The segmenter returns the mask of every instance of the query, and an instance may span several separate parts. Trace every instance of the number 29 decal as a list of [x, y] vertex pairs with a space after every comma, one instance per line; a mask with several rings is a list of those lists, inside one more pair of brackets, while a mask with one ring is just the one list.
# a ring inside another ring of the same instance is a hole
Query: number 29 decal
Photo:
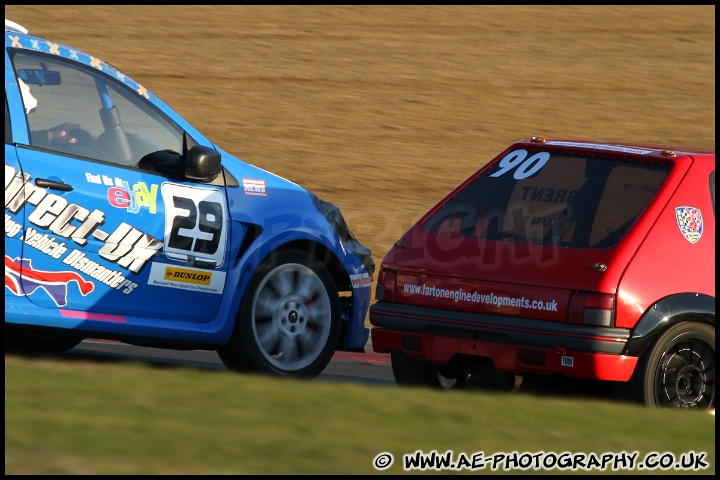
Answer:
[[216, 267], [222, 265], [225, 256], [227, 211], [224, 194], [220, 190], [185, 186], [176, 184], [164, 183], [161, 188], [163, 201], [165, 206], [165, 244], [164, 249], [168, 257], [180, 260], [186, 260], [192, 257], [197, 259], [214, 261]]

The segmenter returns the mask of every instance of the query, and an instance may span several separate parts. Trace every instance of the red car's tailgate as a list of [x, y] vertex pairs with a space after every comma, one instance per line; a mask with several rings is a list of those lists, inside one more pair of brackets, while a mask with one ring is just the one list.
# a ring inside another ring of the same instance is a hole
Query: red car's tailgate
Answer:
[[[397, 272], [395, 299], [400, 303], [446, 309], [516, 316], [556, 321], [566, 321], [569, 297], [573, 291], [585, 291], [614, 294], [626, 263], [619, 258], [616, 250], [596, 250], [561, 248], [461, 238], [414, 229], [406, 235], [401, 243], [409, 246], [390, 250], [383, 265]], [[413, 248], [409, 245], [426, 245], [426, 248]]]

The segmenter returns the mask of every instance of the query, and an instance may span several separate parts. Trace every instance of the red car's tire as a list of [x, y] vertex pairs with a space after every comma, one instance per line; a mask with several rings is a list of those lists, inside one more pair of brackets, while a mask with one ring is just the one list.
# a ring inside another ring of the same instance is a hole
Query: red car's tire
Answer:
[[710, 409], [715, 407], [715, 329], [710, 325], [692, 322], [686, 322], [669, 327], [654, 343], [640, 360], [630, 381], [631, 394], [638, 400], [649, 406], [658, 407], [680, 407]]

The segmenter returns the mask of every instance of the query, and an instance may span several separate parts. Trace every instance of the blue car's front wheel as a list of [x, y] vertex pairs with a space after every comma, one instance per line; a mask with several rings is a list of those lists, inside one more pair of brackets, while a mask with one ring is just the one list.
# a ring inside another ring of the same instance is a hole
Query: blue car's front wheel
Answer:
[[332, 278], [326, 267], [303, 251], [289, 251], [273, 255], [260, 266], [251, 280], [241, 305], [232, 337], [229, 343], [217, 351], [228, 369], [244, 371], [254, 371], [296, 377], [313, 378], [320, 374], [331, 360], [340, 335], [340, 308], [338, 294]]

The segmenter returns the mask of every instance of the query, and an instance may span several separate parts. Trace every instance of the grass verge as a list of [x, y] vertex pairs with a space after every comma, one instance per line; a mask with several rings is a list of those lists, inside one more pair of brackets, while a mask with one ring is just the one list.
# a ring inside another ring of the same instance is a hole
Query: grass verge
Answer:
[[[687, 452], [703, 453], [709, 468], [696, 472], [684, 470], [632, 470], [628, 473], [715, 473], [715, 418], [704, 412], [652, 409], [610, 401], [539, 397], [530, 395], [448, 391], [287, 380], [186, 368], [165, 369], [134, 363], [118, 365], [5, 355], [5, 474], [377, 474], [372, 461], [381, 452], [393, 454], [395, 461], [384, 473], [403, 473], [403, 454], [451, 451], [455, 460], [464, 452], [469, 460], [480, 451], [485, 458], [499, 452], [575, 454], [638, 453], [638, 462], [651, 453], [668, 454], [678, 460]], [[462, 473], [523, 473], [520, 469], [492, 471], [489, 464], [484, 469]], [[596, 469], [588, 473], [613, 473], [611, 465], [604, 472]], [[577, 473], [567, 469], [556, 473]]]

